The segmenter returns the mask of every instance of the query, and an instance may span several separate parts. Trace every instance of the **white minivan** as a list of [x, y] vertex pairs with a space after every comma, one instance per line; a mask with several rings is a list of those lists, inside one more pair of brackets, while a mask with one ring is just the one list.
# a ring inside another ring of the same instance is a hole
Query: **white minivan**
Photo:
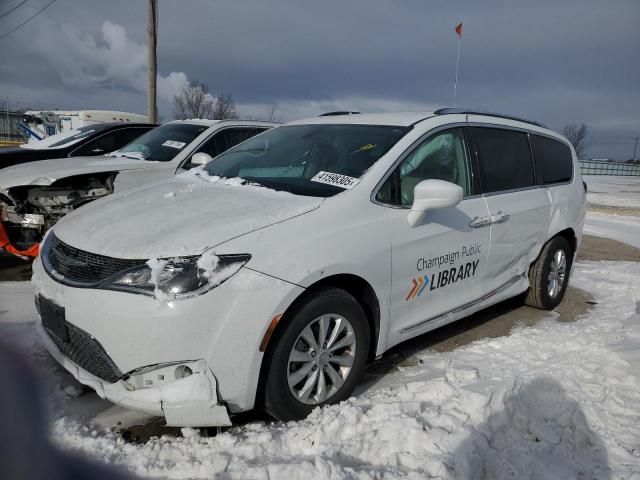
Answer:
[[169, 426], [230, 425], [232, 415], [258, 407], [280, 420], [301, 419], [317, 406], [346, 399], [358, 383], [367, 363], [397, 344], [520, 293], [528, 305], [551, 310], [562, 300], [582, 233], [587, 198], [573, 149], [566, 139], [536, 123], [499, 115], [443, 108], [433, 113], [341, 114], [296, 121], [264, 132], [222, 154], [213, 162], [166, 181], [101, 199], [63, 218], [46, 236], [33, 276], [42, 337], [51, 354], [81, 382], [117, 404], [164, 417]]

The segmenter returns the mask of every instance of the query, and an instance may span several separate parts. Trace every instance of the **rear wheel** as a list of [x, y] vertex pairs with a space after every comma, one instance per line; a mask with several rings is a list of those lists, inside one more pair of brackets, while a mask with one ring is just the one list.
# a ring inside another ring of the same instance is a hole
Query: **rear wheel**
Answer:
[[567, 240], [563, 237], [555, 237], [545, 245], [539, 257], [532, 266], [529, 274], [530, 286], [525, 299], [525, 303], [530, 306], [542, 309], [553, 309], [562, 301], [568, 284], [573, 252]]
[[327, 289], [313, 294], [293, 312], [286, 327], [274, 340], [265, 357], [265, 376], [263, 384], [263, 406], [267, 413], [280, 420], [294, 420], [306, 417], [315, 406], [336, 403], [349, 397], [362, 375], [367, 361], [369, 346], [369, 326], [365, 312], [354, 297], [341, 289]]

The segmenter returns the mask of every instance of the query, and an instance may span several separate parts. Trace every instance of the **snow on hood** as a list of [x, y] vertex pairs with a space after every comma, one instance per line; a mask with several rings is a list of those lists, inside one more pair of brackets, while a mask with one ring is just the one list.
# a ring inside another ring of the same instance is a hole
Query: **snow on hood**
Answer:
[[191, 174], [148, 185], [140, 189], [112, 195], [91, 203], [64, 217], [54, 228], [54, 233], [63, 241], [77, 248], [104, 255], [121, 258], [158, 258], [199, 254], [210, 248], [242, 235], [294, 217], [316, 209], [322, 202], [323, 198], [305, 197], [254, 186], [236, 185], [225, 182], [207, 182]]
[[91, 156], [87, 157], [74, 157], [39, 161], [20, 164], [2, 169], [0, 176], [0, 188], [5, 189], [23, 185], [49, 185], [59, 179], [75, 175], [148, 168], [158, 162], [148, 162], [124, 157]]

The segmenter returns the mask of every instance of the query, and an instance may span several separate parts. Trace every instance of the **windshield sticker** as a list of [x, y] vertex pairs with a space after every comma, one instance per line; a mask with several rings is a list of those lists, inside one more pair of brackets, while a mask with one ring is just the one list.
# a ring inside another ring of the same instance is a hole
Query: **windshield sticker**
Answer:
[[353, 152], [354, 153], [356, 153], [373, 149], [377, 146], [373, 144], [366, 144], [364, 145], [363, 145]]
[[171, 140], [167, 140], [161, 145], [177, 149], [182, 149], [186, 144], [186, 143], [178, 141]]
[[320, 171], [310, 180], [312, 181], [346, 189], [350, 189], [359, 183], [360, 180], [356, 178], [344, 175], [324, 171]]

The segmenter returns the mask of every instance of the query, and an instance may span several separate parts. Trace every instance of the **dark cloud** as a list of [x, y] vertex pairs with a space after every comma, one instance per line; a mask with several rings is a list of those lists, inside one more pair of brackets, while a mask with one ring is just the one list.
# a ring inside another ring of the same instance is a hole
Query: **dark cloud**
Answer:
[[[233, 92], [242, 113], [259, 114], [266, 104], [277, 102], [285, 119], [316, 114], [326, 109], [343, 108], [366, 110], [425, 109], [451, 104], [457, 42], [453, 28], [461, 19], [464, 23], [458, 104], [531, 117], [557, 129], [570, 122], [586, 122], [592, 129], [590, 155], [600, 157], [629, 158], [633, 151], [633, 138], [640, 134], [640, 4], [637, 0], [578, 0], [522, 2], [488, 0], [484, 1], [428, 2], [421, 0], [371, 0], [300, 2], [295, 0], [245, 1], [198, 0], [180, 1], [159, 0], [159, 73], [165, 79], [164, 96], [159, 105], [164, 118], [171, 117], [170, 92], [188, 78], [206, 82], [214, 92]], [[40, 17], [0, 42], [4, 56], [0, 66], [0, 95], [13, 102], [63, 108], [103, 108], [145, 111], [143, 47], [146, 33], [146, 2], [123, 0], [90, 3], [79, 0], [60, 0]], [[0, 20], [0, 35], [35, 10], [45, 0], [29, 0], [28, 5]], [[110, 40], [104, 34], [106, 20], [118, 31]], [[0, 0], [0, 5], [10, 7], [16, 0]]]

